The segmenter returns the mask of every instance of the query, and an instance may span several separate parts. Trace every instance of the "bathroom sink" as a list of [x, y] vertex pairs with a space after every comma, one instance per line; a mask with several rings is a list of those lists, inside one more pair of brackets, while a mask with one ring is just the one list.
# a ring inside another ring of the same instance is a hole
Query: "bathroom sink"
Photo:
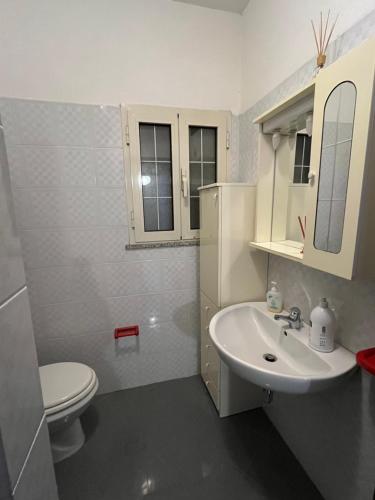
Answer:
[[287, 323], [283, 320], [276, 321], [263, 302], [248, 302], [227, 307], [216, 314], [211, 321], [209, 328], [210, 336], [221, 358], [236, 374], [253, 383], [267, 389], [288, 393], [301, 394], [321, 391], [335, 386], [356, 369], [355, 355], [343, 347], [336, 344], [335, 350], [330, 353], [319, 353], [308, 346], [309, 326], [305, 325], [299, 330], [289, 329]]

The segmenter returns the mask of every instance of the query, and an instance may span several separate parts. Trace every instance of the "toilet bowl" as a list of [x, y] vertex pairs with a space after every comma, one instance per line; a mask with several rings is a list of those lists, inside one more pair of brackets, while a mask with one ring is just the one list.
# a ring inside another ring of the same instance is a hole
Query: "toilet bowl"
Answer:
[[39, 368], [45, 413], [50, 435], [53, 460], [56, 463], [76, 453], [84, 445], [85, 438], [79, 417], [87, 408], [98, 389], [98, 380], [94, 371], [85, 364], [71, 362], [48, 364]]

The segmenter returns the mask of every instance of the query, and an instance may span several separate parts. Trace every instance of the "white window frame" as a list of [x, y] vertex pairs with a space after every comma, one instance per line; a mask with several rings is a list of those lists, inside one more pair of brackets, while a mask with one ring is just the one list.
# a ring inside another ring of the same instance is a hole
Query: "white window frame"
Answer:
[[187, 188], [181, 199], [181, 222], [183, 239], [199, 239], [199, 230], [192, 230], [190, 222], [190, 184], [189, 151], [189, 126], [206, 127], [213, 127], [217, 128], [217, 141], [216, 182], [226, 182], [227, 178], [227, 148], [229, 147], [228, 138], [228, 114], [224, 112], [193, 110], [185, 110], [180, 115], [179, 127], [180, 135], [180, 152], [181, 174], [187, 183]]
[[[231, 113], [226, 111], [210, 111], [143, 105], [121, 105], [125, 151], [125, 169], [126, 189], [129, 218], [129, 238], [130, 244], [153, 242], [167, 242], [183, 240], [193, 240], [199, 238], [199, 230], [190, 230], [190, 210], [189, 145], [189, 126], [213, 127], [217, 128], [217, 175], [216, 182], [227, 182], [227, 167], [230, 159], [229, 150], [229, 133], [231, 121]], [[139, 123], [146, 123], [169, 124], [171, 128], [173, 181], [173, 201], [174, 229], [170, 231], [145, 231], [144, 226], [139, 128]]]

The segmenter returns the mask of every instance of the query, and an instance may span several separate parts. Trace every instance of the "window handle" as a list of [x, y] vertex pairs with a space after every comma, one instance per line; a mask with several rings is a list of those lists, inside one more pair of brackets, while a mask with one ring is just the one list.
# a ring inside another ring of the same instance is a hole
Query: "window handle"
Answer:
[[187, 177], [186, 175], [182, 173], [181, 176], [181, 190], [183, 194], [183, 197], [186, 198], [188, 197], [188, 182]]

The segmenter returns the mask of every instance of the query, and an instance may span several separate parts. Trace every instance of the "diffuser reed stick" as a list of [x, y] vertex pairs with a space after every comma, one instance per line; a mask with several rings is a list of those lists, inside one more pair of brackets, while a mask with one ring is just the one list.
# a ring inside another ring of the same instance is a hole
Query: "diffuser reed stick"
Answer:
[[331, 38], [338, 19], [339, 15], [337, 15], [335, 20], [329, 30], [330, 9], [324, 22], [323, 19], [323, 15], [321, 11], [320, 14], [319, 31], [315, 26], [313, 20], [311, 20], [311, 24], [313, 29], [314, 37], [317, 50], [317, 67], [322, 68], [326, 61], [326, 51]]
[[[303, 240], [305, 241], [306, 227], [306, 215], [304, 218], [304, 225], [302, 222], [301, 216], [298, 216], [298, 219], [302, 235]], [[300, 253], [303, 254], [304, 252], [304, 248], [303, 246]]]

